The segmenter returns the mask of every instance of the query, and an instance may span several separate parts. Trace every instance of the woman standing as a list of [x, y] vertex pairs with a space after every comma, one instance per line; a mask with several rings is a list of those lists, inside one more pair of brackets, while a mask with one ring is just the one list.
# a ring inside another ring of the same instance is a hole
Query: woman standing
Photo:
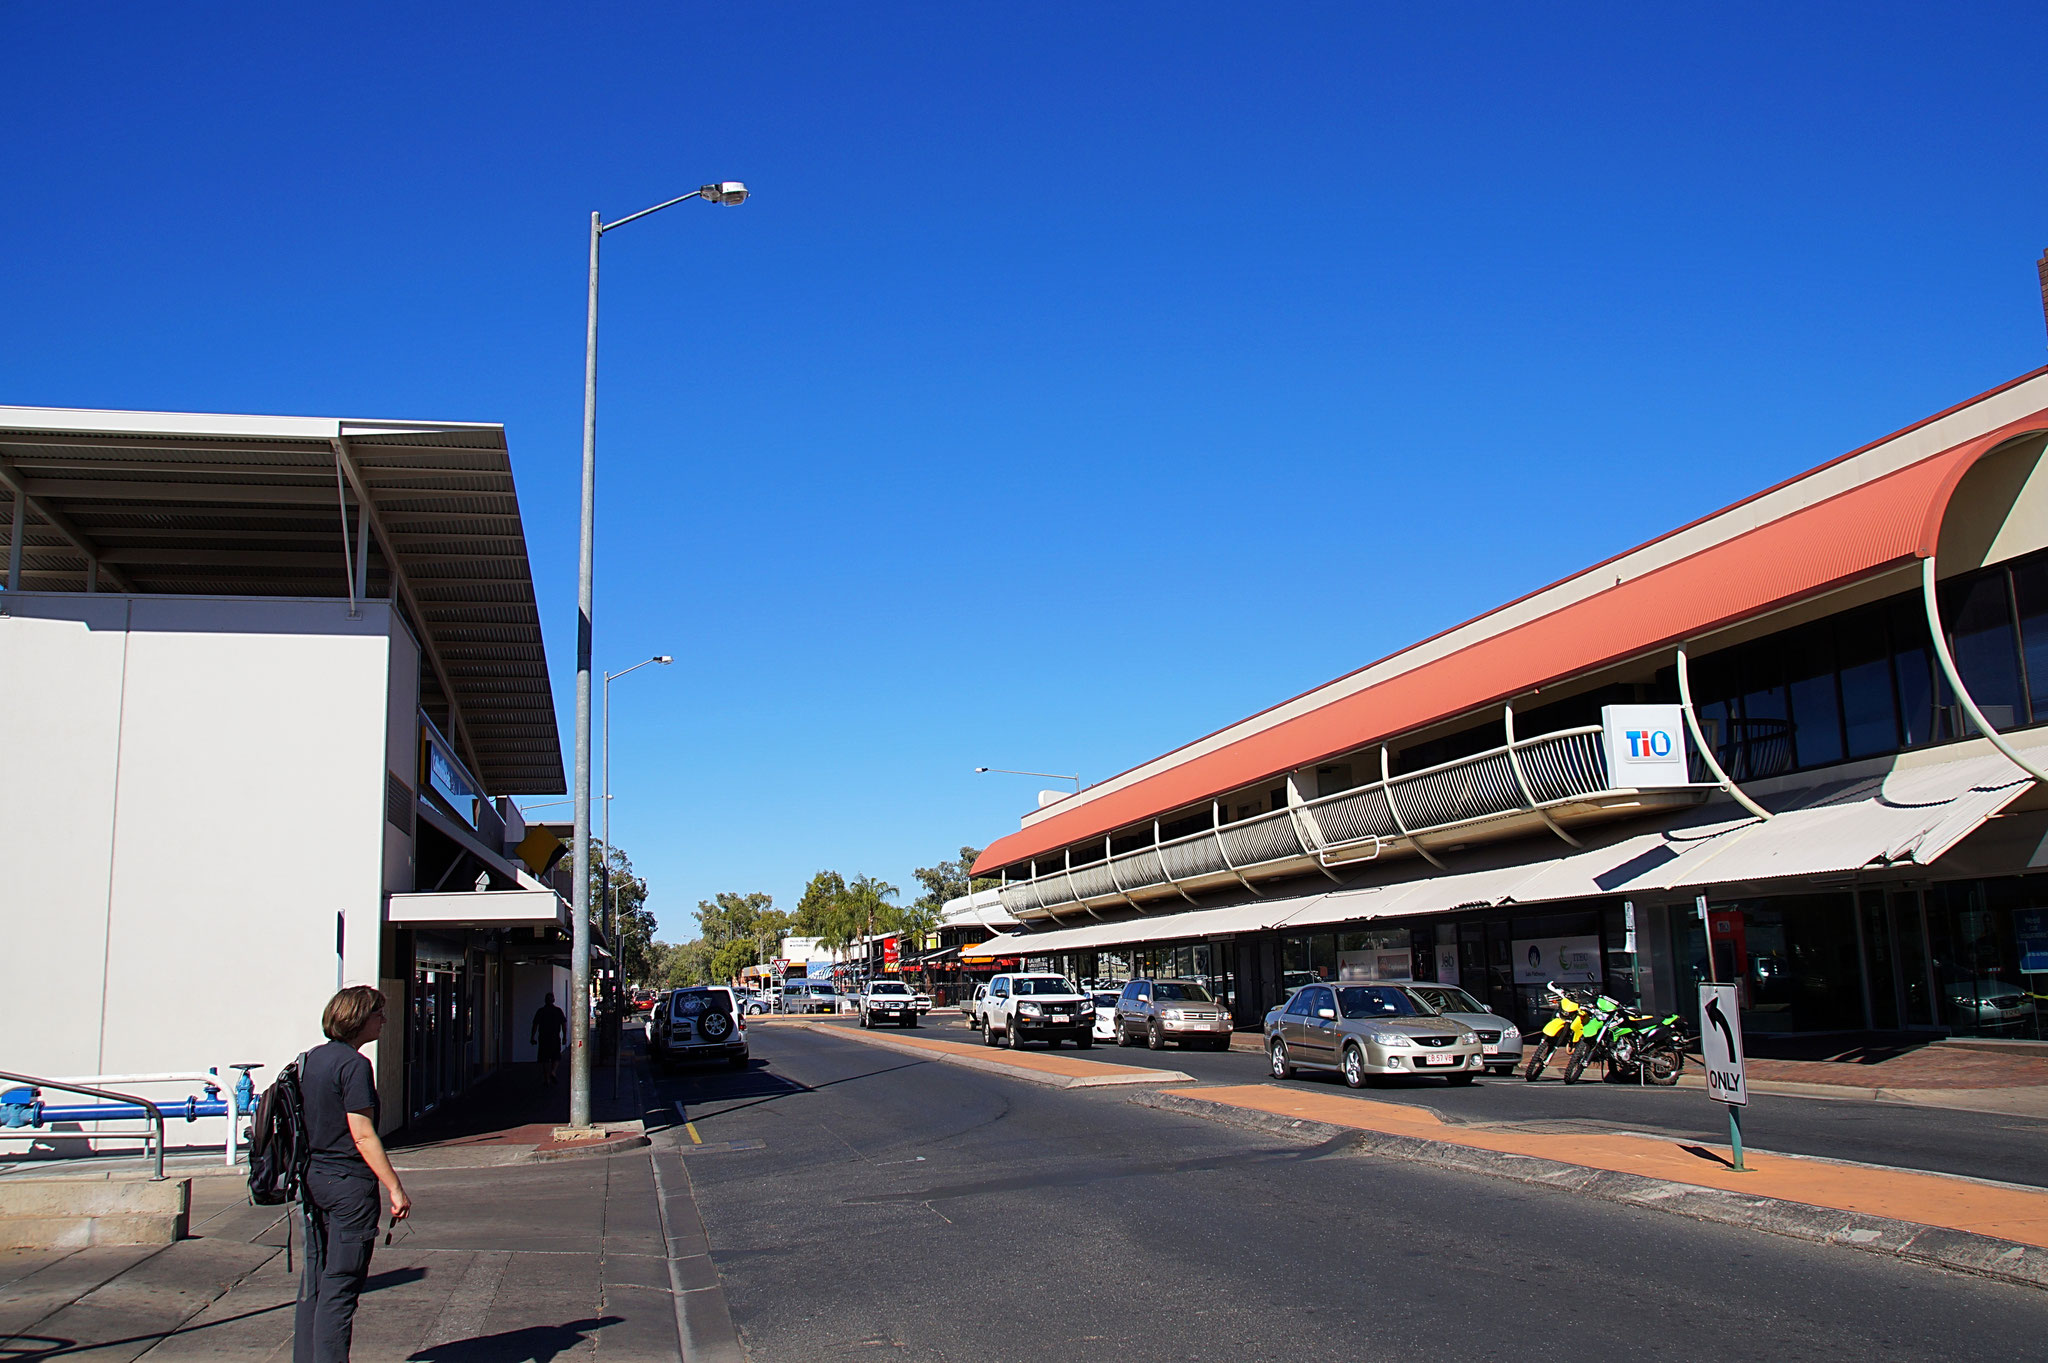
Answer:
[[408, 1216], [411, 1203], [376, 1134], [379, 1106], [371, 1066], [358, 1048], [378, 1040], [385, 1025], [385, 996], [375, 988], [357, 985], [337, 992], [323, 1011], [322, 1029], [329, 1041], [306, 1054], [300, 1078], [311, 1162], [304, 1185], [305, 1265], [296, 1308], [293, 1363], [345, 1363], [349, 1355], [353, 1317], [367, 1274], [379, 1216], [379, 1184], [387, 1195], [393, 1222]]

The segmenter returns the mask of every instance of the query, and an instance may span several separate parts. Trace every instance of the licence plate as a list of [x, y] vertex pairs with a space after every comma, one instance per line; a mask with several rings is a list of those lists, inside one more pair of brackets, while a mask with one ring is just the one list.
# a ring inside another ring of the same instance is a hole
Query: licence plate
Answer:
[[1422, 1055], [1417, 1058], [1417, 1064], [1425, 1066], [1444, 1065], [1457, 1063], [1458, 1057], [1448, 1056]]
[[1484, 1055], [1492, 1056], [1500, 1054], [1500, 1046], [1497, 1044], [1484, 1044], [1482, 1050]]

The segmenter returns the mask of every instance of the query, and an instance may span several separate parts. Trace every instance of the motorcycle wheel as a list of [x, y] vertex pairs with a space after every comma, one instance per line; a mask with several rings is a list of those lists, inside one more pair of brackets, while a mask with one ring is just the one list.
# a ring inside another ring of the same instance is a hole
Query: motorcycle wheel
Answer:
[[1554, 1039], [1546, 1036], [1534, 1049], [1525, 1064], [1522, 1077], [1527, 1081], [1534, 1082], [1540, 1077], [1556, 1047]]
[[1647, 1077], [1650, 1083], [1663, 1086], [1675, 1086], [1684, 1068], [1685, 1056], [1681, 1051], [1659, 1051], [1652, 1054], [1646, 1062]]
[[1592, 1058], [1590, 1047], [1583, 1044], [1575, 1048], [1564, 1069], [1563, 1080], [1566, 1084], [1575, 1084], [1583, 1074]]

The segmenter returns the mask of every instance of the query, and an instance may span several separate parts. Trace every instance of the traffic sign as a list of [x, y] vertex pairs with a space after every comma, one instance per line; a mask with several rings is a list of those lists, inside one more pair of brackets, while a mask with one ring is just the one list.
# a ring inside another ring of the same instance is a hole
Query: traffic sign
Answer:
[[1709, 1097], [1733, 1106], [1745, 1106], [1748, 1100], [1737, 986], [1730, 984], [1703, 984], [1699, 985], [1702, 1053]]

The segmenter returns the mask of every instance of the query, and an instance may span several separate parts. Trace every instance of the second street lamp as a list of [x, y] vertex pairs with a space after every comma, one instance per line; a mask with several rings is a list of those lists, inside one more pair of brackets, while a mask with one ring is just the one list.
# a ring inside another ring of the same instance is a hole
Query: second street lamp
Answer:
[[693, 197], [732, 207], [745, 201], [750, 191], [739, 181], [725, 181], [707, 185], [606, 224], [595, 211], [590, 219], [581, 493], [575, 733], [573, 874], [572, 971], [570, 1021], [571, 1083], [569, 1123], [573, 1128], [590, 1126], [590, 821], [591, 677], [594, 559], [596, 356], [600, 240], [604, 233]]

